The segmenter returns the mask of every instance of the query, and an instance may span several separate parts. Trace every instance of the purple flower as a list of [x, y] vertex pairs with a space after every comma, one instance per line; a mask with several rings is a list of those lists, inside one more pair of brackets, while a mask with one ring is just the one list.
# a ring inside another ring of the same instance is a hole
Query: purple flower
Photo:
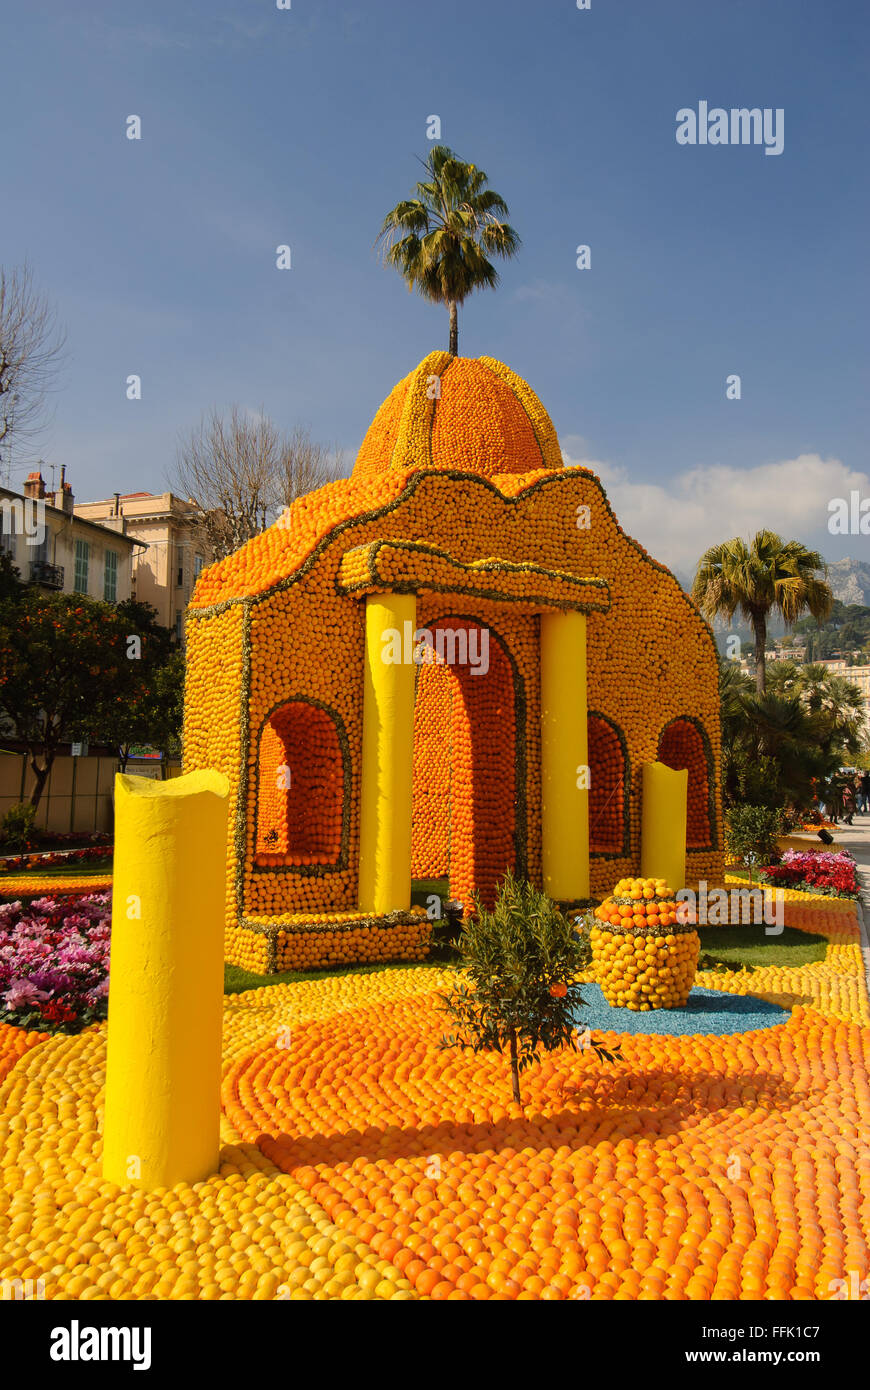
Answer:
[[49, 994], [41, 990], [28, 980], [15, 978], [2, 996], [7, 1010], [17, 1009], [27, 1005], [41, 1002], [49, 998]]

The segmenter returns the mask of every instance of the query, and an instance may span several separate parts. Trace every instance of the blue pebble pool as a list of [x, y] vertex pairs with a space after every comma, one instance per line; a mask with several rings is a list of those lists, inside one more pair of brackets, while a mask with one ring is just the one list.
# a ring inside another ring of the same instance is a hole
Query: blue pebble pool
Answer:
[[586, 1005], [577, 1012], [576, 1021], [578, 1027], [627, 1033], [681, 1035], [692, 1034], [736, 1034], [778, 1025], [788, 1021], [790, 1012], [776, 1004], [753, 996], [738, 995], [697, 987], [692, 989], [687, 1004], [681, 1008], [652, 1010], [645, 1012], [610, 1006], [606, 1001], [599, 985], [590, 983], [581, 985], [581, 995]]

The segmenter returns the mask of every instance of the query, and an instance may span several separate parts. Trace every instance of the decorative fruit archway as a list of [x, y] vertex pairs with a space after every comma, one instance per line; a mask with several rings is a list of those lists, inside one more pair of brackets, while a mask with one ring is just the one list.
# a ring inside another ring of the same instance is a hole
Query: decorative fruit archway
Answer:
[[348, 760], [336, 714], [323, 706], [305, 698], [287, 701], [271, 712], [261, 729], [257, 754], [256, 802], [254, 862], [257, 867], [304, 867], [314, 865], [338, 866], [346, 849], [345, 807], [348, 779]]
[[658, 760], [673, 770], [688, 770], [687, 849], [715, 848], [716, 830], [713, 797], [713, 760], [706, 731], [694, 717], [686, 715], [673, 720], [661, 733], [658, 748]]
[[629, 853], [629, 813], [630, 767], [624, 735], [615, 722], [599, 712], [590, 712], [588, 718], [588, 733], [590, 781], [589, 814], [590, 853], [601, 856], [621, 856]]
[[[496, 883], [508, 868], [526, 876], [525, 756], [524, 700], [517, 700], [517, 684], [521, 679], [502, 636], [473, 618], [442, 615], [426, 626], [436, 644], [417, 672], [414, 726], [414, 757], [412, 819], [412, 876], [416, 878], [449, 878], [451, 896], [464, 901], [476, 890], [489, 905], [494, 899]], [[441, 653], [452, 633], [454, 645], [480, 653], [485, 637], [486, 671], [467, 662], [449, 664]]]

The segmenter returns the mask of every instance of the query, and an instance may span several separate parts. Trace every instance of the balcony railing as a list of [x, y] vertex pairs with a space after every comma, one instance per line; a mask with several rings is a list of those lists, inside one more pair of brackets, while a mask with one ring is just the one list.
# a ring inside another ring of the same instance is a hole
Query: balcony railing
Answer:
[[32, 561], [30, 565], [30, 583], [37, 584], [53, 589], [62, 590], [64, 585], [64, 567], [41, 561]]

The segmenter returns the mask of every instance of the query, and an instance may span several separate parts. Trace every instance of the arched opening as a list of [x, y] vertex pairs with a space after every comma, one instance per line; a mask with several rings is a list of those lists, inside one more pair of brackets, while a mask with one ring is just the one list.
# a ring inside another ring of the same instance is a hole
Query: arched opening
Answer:
[[322, 706], [303, 700], [293, 700], [277, 708], [267, 719], [261, 731], [258, 750], [255, 864], [260, 867], [322, 865], [338, 865], [341, 857], [346, 770], [336, 716]]
[[603, 715], [591, 712], [588, 717], [588, 759], [590, 771], [589, 816], [590, 853], [605, 855], [622, 855], [628, 853], [629, 775], [628, 756], [623, 736], [617, 726]]
[[[523, 729], [518, 729], [515, 670], [500, 636], [470, 618], [441, 617], [427, 626], [434, 645], [418, 668], [415, 706], [412, 835], [412, 876], [415, 880], [448, 878], [450, 895], [465, 902], [476, 891], [487, 905], [494, 901], [496, 884], [508, 868], [525, 875], [525, 827]], [[465, 659], [485, 653], [487, 662]]]
[[713, 833], [711, 805], [712, 766], [708, 747], [703, 730], [690, 717], [683, 717], [675, 720], [664, 729], [659, 739], [658, 760], [674, 770], [688, 769], [687, 811], [687, 849], [711, 848], [713, 844]]

